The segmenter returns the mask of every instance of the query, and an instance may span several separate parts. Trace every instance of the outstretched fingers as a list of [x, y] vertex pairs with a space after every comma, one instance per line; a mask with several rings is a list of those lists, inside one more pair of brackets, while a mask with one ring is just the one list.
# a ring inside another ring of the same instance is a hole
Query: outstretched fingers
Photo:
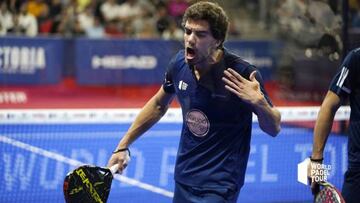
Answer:
[[235, 82], [234, 82], [225, 77], [222, 78], [222, 79], [225, 83], [225, 87], [228, 87], [236, 90], [240, 90], [240, 88], [235, 80]]
[[228, 69], [224, 71], [224, 74], [228, 77], [234, 81], [234, 80], [237, 81], [242, 82], [246, 82], [247, 80], [234, 70], [230, 68], [228, 68]]
[[241, 93], [244, 85], [243, 82], [244, 78], [233, 70], [229, 68], [230, 69], [225, 70], [224, 73], [225, 77], [222, 78], [225, 84], [225, 88], [229, 90], [231, 92], [238, 96], [240, 96], [240, 91]]

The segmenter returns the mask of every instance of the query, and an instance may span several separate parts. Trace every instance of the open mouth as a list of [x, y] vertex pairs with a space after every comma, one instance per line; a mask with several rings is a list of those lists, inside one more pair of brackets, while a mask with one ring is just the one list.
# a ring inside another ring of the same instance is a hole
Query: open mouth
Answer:
[[193, 59], [195, 56], [195, 50], [193, 48], [187, 47], [186, 50], [186, 58], [189, 59]]

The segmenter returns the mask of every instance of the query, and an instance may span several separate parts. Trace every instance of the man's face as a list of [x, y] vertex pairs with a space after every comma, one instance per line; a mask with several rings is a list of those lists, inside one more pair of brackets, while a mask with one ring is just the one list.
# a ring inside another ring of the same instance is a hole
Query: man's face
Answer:
[[186, 62], [191, 65], [194, 65], [202, 63], [211, 61], [211, 57], [214, 52], [217, 48], [219, 44], [219, 40], [216, 40], [213, 36], [210, 30], [210, 27], [207, 21], [201, 20], [192, 20], [190, 19], [186, 21], [184, 28], [185, 58]]

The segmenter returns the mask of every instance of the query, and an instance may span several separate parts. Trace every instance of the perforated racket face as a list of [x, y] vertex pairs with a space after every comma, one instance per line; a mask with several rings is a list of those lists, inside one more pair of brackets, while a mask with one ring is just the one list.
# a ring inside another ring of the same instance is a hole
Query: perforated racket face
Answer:
[[80, 203], [84, 202], [89, 203], [106, 203], [110, 190], [113, 176], [109, 169], [95, 166], [85, 165], [77, 168], [68, 174], [65, 178], [63, 188], [65, 199], [67, 203]]
[[342, 197], [340, 192], [334, 187], [329, 186], [325, 186], [317, 195], [315, 199], [315, 203], [345, 203], [344, 199]]

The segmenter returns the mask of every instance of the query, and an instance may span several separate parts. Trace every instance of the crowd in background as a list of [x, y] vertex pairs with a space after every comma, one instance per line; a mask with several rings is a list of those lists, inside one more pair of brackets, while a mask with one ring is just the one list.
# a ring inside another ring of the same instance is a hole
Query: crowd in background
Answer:
[[161, 37], [167, 39], [180, 39], [183, 35], [180, 23], [182, 15], [190, 3], [186, 0], [85, 0], [6, 0], [1, 2], [0, 17], [0, 35], [16, 35], [35, 36], [54, 35], [66, 37], [81, 37], [100, 38], [107, 37], [130, 38], [152, 38]]
[[[149, 38], [182, 39], [183, 35], [183, 30], [181, 26], [181, 18], [186, 9], [194, 0], [2, 0], [0, 7], [0, 35], [9, 35], [42, 36], [51, 35], [67, 37], [78, 37], [101, 38], [107, 37], [128, 38]], [[229, 33], [230, 37], [243, 38], [261, 36], [258, 38], [273, 36], [281, 32], [289, 34], [302, 35], [309, 27], [313, 33], [318, 31], [322, 33], [325, 28], [337, 26], [335, 21], [331, 26], [329, 21], [334, 19], [332, 15], [341, 15], [341, 1], [336, 0], [236, 0], [224, 0], [219, 2], [229, 13], [231, 24]], [[350, 9], [351, 25], [356, 26], [360, 25], [360, 0], [349, 0]], [[311, 14], [310, 4], [317, 11], [324, 11]], [[309, 14], [313, 15], [309, 19]]]

